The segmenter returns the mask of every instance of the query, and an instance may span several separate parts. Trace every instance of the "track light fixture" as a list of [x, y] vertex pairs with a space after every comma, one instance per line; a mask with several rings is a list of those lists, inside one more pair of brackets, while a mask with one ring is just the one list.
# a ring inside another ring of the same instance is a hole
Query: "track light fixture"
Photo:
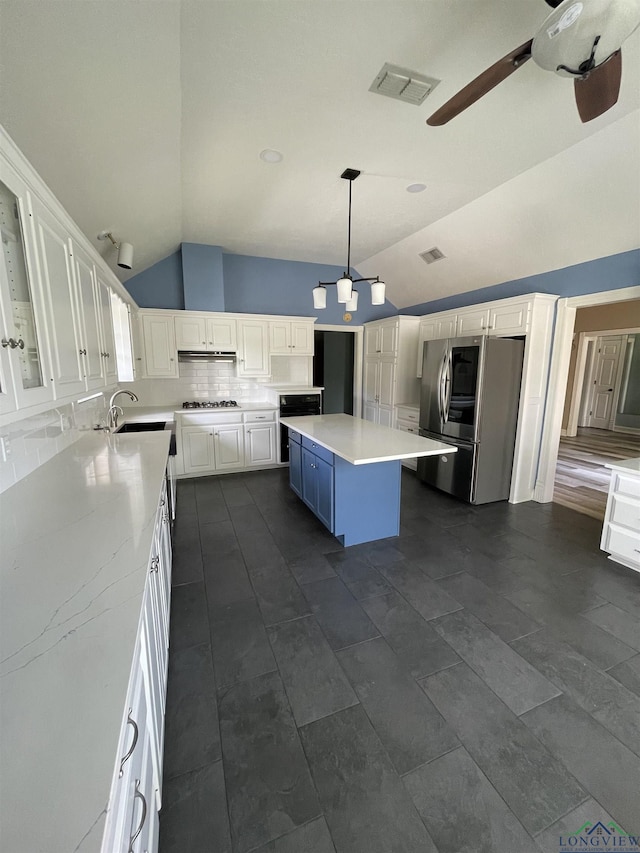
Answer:
[[100, 232], [97, 236], [97, 239], [101, 241], [108, 239], [114, 247], [118, 249], [118, 257], [117, 262], [118, 266], [124, 269], [132, 269], [134, 248], [132, 244], [125, 242], [117, 242], [114, 238], [111, 232], [105, 230]]
[[341, 178], [349, 181], [348, 234], [348, 249], [346, 270], [341, 278], [335, 282], [319, 282], [312, 292], [314, 309], [326, 309], [326, 286], [337, 286], [337, 303], [344, 303], [346, 311], [352, 312], [357, 309], [358, 299], [358, 293], [353, 288], [353, 283], [366, 282], [371, 282], [371, 299], [372, 305], [382, 305], [385, 301], [385, 285], [378, 277], [374, 277], [353, 279], [350, 273], [351, 221], [352, 197], [352, 182], [361, 174], [359, 170], [347, 169], [342, 173]]

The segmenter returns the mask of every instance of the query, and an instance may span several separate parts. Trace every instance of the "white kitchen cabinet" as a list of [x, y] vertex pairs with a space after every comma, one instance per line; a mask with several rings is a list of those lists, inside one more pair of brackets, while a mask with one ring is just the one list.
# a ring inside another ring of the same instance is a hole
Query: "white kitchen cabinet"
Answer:
[[612, 470], [600, 548], [610, 554], [610, 559], [640, 573], [640, 460], [634, 460], [624, 460], [606, 465]]
[[270, 342], [270, 355], [289, 355], [312, 356], [314, 352], [314, 332], [313, 321], [294, 321], [278, 320], [269, 322]]
[[146, 376], [150, 378], [177, 378], [179, 374], [178, 370], [177, 351], [175, 340], [174, 320], [173, 315], [154, 313], [142, 313], [142, 322]]
[[237, 376], [270, 376], [269, 350], [269, 325], [267, 321], [261, 320], [243, 320], [238, 320], [238, 349]]
[[470, 310], [461, 310], [457, 312], [457, 337], [463, 337], [487, 333], [489, 326], [489, 306], [484, 307], [476, 307]]
[[185, 474], [197, 474], [211, 471], [215, 469], [213, 438], [213, 425], [207, 425], [197, 426], [184, 426], [180, 431], [180, 445]]
[[417, 376], [422, 377], [423, 345], [425, 341], [446, 339], [456, 337], [457, 333], [457, 318], [456, 314], [446, 313], [442, 315], [432, 315], [422, 318], [420, 322], [418, 336], [417, 361]]
[[78, 312], [68, 236], [67, 232], [40, 201], [33, 198], [33, 216], [37, 242], [40, 272], [47, 299], [49, 334], [52, 364], [52, 375], [56, 398], [79, 394], [86, 390], [81, 329]]
[[494, 303], [489, 309], [489, 324], [488, 335], [493, 336], [509, 336], [524, 335], [528, 331], [531, 309], [531, 303], [529, 299], [517, 301], [509, 301], [502, 305]]
[[415, 374], [416, 355], [419, 326], [419, 317], [398, 316], [365, 325], [365, 355], [363, 371], [363, 418], [392, 428], [395, 418], [394, 407], [400, 403], [417, 403], [419, 399], [419, 384]]
[[33, 405], [53, 400], [54, 394], [47, 349], [43, 349], [45, 322], [45, 308], [41, 290], [38, 286], [38, 268], [35, 255], [29, 195], [21, 180], [4, 163], [0, 163], [0, 230], [3, 256], [0, 263], [0, 413], [4, 414]]
[[[419, 407], [400, 406], [396, 408], [396, 428], [402, 431], [417, 435], [419, 435]], [[402, 465], [407, 468], [413, 470], [417, 470], [417, 458], [411, 458], [402, 460]]]
[[80, 349], [84, 370], [84, 374], [87, 390], [101, 388], [105, 384], [103, 370], [104, 366], [102, 354], [101, 331], [101, 317], [93, 263], [83, 250], [72, 242], [71, 253], [73, 261], [81, 327]]
[[253, 422], [244, 426], [245, 467], [268, 465], [272, 465], [277, 462], [276, 447], [276, 423]]
[[98, 273], [96, 277], [96, 281], [100, 311], [100, 334], [104, 381], [107, 386], [116, 385], [118, 376], [112, 305], [112, 292], [109, 286]]
[[236, 469], [244, 467], [244, 428], [242, 423], [226, 424], [214, 426], [214, 453], [215, 471], [221, 471], [231, 469]]
[[207, 317], [203, 315], [189, 312], [182, 312], [175, 316], [175, 323], [176, 345], [178, 350], [193, 351], [236, 351], [237, 347], [236, 328], [236, 319], [221, 316]]

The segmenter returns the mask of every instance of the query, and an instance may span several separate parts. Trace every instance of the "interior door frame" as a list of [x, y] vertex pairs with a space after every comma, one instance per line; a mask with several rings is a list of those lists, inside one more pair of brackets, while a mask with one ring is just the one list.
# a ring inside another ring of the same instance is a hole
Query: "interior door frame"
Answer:
[[537, 502], [546, 503], [553, 501], [554, 484], [561, 430], [576, 312], [578, 308], [594, 306], [636, 299], [640, 299], [640, 285], [573, 297], [562, 298], [558, 300], [556, 314], [544, 420], [534, 498]]
[[[561, 431], [563, 435], [570, 437], [576, 436], [579, 417], [582, 406], [582, 390], [585, 377], [588, 371], [592, 370], [593, 365], [588, 358], [588, 341], [595, 341], [603, 337], [620, 336], [624, 339], [627, 335], [640, 333], [640, 327], [631, 329], [609, 330], [594, 330], [579, 332], [573, 386], [571, 390], [571, 399], [566, 430]], [[612, 404], [612, 413], [616, 413], [621, 381], [621, 371], [620, 366], [616, 378], [614, 397]], [[626, 350], [625, 340], [623, 341], [623, 347], [621, 353], [622, 367]], [[595, 349], [591, 361], [593, 362], [595, 355]]]
[[354, 365], [353, 388], [353, 407], [354, 417], [362, 418], [362, 390], [364, 355], [364, 326], [349, 326], [334, 324], [322, 324], [316, 323], [314, 326], [314, 331], [333, 331], [351, 333], [355, 335], [354, 344]]

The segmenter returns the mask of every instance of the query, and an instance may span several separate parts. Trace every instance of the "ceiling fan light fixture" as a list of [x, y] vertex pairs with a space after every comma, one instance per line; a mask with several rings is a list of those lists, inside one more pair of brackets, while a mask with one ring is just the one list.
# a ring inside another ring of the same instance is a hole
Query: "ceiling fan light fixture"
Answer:
[[313, 305], [314, 309], [326, 309], [326, 288], [320, 284], [313, 289]]
[[371, 283], [371, 305], [383, 305], [385, 302], [385, 293], [386, 287], [383, 281], [378, 280]]

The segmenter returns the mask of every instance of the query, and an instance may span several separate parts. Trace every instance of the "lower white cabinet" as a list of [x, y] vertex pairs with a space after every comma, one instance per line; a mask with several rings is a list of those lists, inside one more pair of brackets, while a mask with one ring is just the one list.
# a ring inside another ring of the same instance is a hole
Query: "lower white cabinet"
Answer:
[[198, 475], [240, 470], [277, 464], [277, 423], [275, 410], [259, 410], [253, 411], [212, 413], [208, 412], [179, 414], [177, 426], [177, 453], [185, 475]]
[[601, 549], [609, 553], [611, 559], [629, 568], [640, 571], [640, 464], [637, 459], [607, 465], [612, 468], [610, 485], [601, 541]]
[[[417, 435], [419, 435], [419, 408], [411, 406], [398, 406], [396, 409], [396, 429]], [[403, 466], [412, 470], [417, 470], [417, 458], [409, 458], [401, 461]]]
[[101, 853], [153, 853], [157, 850], [162, 783], [162, 763], [168, 656], [171, 567], [171, 549], [167, 495], [165, 482], [158, 508], [142, 612], [121, 728]]

